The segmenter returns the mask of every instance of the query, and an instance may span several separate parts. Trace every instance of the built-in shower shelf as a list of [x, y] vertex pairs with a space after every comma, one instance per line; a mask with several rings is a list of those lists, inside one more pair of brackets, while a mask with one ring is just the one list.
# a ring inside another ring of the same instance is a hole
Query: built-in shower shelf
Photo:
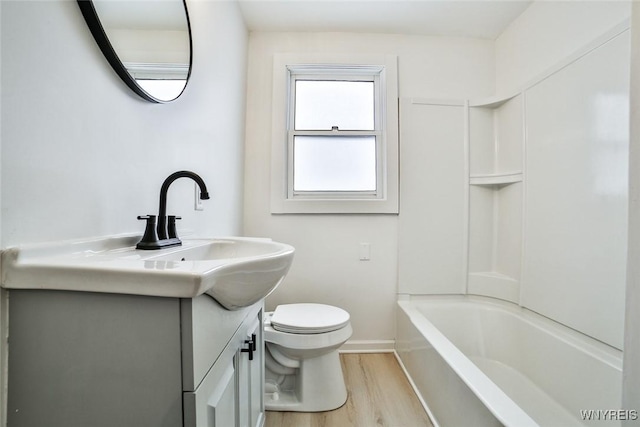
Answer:
[[524, 102], [522, 92], [508, 96], [498, 97], [473, 102], [469, 101], [468, 121], [469, 155], [469, 253], [467, 290], [469, 294], [487, 296], [518, 303], [522, 244], [524, 137]]
[[468, 276], [468, 293], [471, 294], [489, 296], [515, 302], [519, 300], [519, 280], [501, 273], [493, 271], [487, 271], [485, 272], [471, 272]]
[[476, 174], [470, 176], [470, 184], [473, 185], [489, 186], [498, 185], [503, 185], [510, 184], [523, 181], [523, 177], [522, 172], [510, 172], [508, 173], [484, 174]]

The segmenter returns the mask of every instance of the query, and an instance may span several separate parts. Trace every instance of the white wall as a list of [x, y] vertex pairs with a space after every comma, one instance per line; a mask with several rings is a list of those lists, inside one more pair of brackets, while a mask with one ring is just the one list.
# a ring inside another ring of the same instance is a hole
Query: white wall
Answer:
[[535, 1], [495, 40], [496, 58], [496, 86], [498, 93], [508, 92], [516, 90], [592, 40], [629, 17], [631, 1]]
[[[622, 408], [640, 410], [637, 405], [640, 400], [640, 261], [640, 197], [640, 32], [640, 8], [638, 4], [634, 4], [632, 13], [631, 50], [631, 111], [630, 168], [629, 191], [630, 200], [629, 219], [629, 243], [627, 277], [625, 343], [623, 381], [623, 397]], [[637, 425], [640, 421], [636, 421], [633, 425]]]
[[[395, 339], [394, 315], [397, 288], [398, 215], [270, 215], [270, 175], [272, 78], [272, 59], [274, 53], [326, 52], [377, 54], [394, 54], [398, 56], [399, 70], [399, 92], [401, 97], [461, 98], [487, 96], [494, 92], [494, 69], [493, 42], [485, 40], [396, 35], [341, 33], [269, 33], [255, 32], [250, 35], [248, 80], [245, 177], [245, 231], [247, 235], [267, 236], [293, 245], [296, 249], [296, 256], [290, 273], [283, 283], [267, 300], [267, 308], [272, 309], [277, 304], [291, 302], [318, 302], [341, 306], [350, 312], [354, 329], [353, 341], [382, 341]], [[371, 243], [371, 261], [359, 261], [359, 243]], [[416, 195], [408, 193], [400, 196], [409, 199]]]
[[248, 35], [236, 3], [193, 1], [189, 4], [194, 43], [193, 75], [184, 95], [173, 104], [159, 105], [146, 102], [130, 91], [111, 69], [92, 37], [75, 1], [1, 1], [1, 160], [1, 246], [129, 232], [143, 232], [143, 224], [135, 219], [137, 215], [157, 212], [160, 186], [165, 177], [176, 170], [189, 169], [201, 174], [209, 188], [212, 199], [205, 202], [205, 212], [193, 212], [193, 183], [180, 179], [171, 187], [168, 210], [183, 215], [182, 226], [202, 235], [242, 234], [242, 208], [246, 58]]
[[235, 2], [194, 2], [189, 4], [195, 42], [192, 78], [183, 96], [173, 103], [162, 105], [145, 102], [127, 88], [109, 66], [92, 37], [74, 1], [3, 2], [2, 29], [4, 36], [2, 50], [2, 246], [51, 240], [140, 231], [144, 228], [135, 215], [156, 213], [160, 186], [165, 177], [176, 170], [189, 169], [201, 174], [208, 186], [213, 199], [205, 203], [205, 212], [193, 212], [193, 183], [180, 179], [170, 191], [168, 210], [183, 215], [182, 226], [202, 234], [239, 234], [242, 229], [242, 182], [247, 32]]

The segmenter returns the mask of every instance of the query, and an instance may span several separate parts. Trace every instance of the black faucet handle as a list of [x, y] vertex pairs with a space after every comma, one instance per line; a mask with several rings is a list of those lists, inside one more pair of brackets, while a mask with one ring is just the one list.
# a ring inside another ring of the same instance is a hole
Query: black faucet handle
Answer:
[[158, 240], [158, 237], [156, 229], [157, 225], [157, 219], [156, 215], [145, 215], [143, 216], [137, 216], [137, 220], [146, 220], [146, 225], [144, 234], [137, 246], [138, 249], [146, 249], [151, 244], [157, 244]]
[[170, 215], [166, 218], [168, 218], [167, 230], [169, 239], [176, 238], [178, 238], [177, 234], [176, 225], [176, 220], [181, 220], [182, 218], [183, 217], [172, 215]]

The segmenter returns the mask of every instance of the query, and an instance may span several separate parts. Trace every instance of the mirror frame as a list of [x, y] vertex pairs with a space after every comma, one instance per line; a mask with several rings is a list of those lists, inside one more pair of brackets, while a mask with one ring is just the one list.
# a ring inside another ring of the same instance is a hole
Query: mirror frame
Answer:
[[193, 60], [193, 44], [190, 21], [187, 7], [186, 0], [182, 0], [184, 8], [187, 25], [189, 41], [189, 65], [184, 87], [180, 93], [174, 99], [168, 100], [161, 100], [156, 98], [143, 89], [135, 80], [127, 70], [111, 44], [99, 18], [92, 0], [77, 0], [81, 12], [94, 38], [103, 54], [114, 70], [129, 88], [145, 100], [155, 103], [166, 103], [174, 101], [180, 97], [184, 91], [188, 83], [190, 78]]

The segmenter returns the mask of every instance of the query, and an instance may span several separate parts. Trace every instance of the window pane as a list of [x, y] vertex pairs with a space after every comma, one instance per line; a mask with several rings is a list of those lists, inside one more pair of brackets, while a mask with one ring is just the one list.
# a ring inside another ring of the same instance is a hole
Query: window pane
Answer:
[[338, 126], [339, 130], [374, 130], [374, 83], [357, 81], [320, 81], [296, 80], [295, 97], [295, 130], [331, 130], [334, 126]]
[[294, 136], [294, 191], [376, 191], [376, 147], [375, 136]]
[[136, 79], [136, 81], [147, 93], [152, 94], [156, 98], [162, 100], [172, 100], [178, 97], [185, 87], [186, 80], [166, 80]]

